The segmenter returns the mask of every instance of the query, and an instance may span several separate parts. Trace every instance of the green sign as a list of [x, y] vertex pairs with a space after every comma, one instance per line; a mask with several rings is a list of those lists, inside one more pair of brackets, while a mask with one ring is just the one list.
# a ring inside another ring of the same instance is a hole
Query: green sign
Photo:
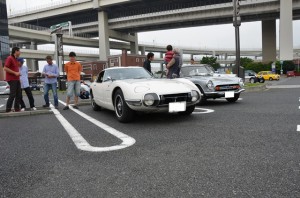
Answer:
[[50, 28], [51, 31], [57, 29], [55, 28], [64, 27], [68, 27], [69, 26], [69, 22], [65, 22], [58, 24], [54, 25], [53, 24]]

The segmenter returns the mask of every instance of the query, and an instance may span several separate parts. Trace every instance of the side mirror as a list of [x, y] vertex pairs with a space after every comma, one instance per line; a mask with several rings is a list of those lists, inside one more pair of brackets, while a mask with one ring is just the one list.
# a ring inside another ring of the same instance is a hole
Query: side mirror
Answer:
[[106, 80], [107, 81], [113, 81], [111, 77], [109, 75]]

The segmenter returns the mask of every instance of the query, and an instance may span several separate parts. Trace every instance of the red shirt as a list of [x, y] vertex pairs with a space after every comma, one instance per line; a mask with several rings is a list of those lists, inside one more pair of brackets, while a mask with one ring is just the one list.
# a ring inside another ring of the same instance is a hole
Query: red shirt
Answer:
[[[13, 56], [9, 56], [6, 60], [4, 67], [6, 67], [12, 70], [12, 71], [19, 72], [19, 67], [17, 59]], [[6, 72], [6, 81], [19, 80], [20, 80], [20, 77], [19, 76], [15, 76], [15, 75], [8, 72]]]
[[174, 53], [173, 51], [167, 51], [165, 55], [165, 61], [168, 63], [172, 60]]

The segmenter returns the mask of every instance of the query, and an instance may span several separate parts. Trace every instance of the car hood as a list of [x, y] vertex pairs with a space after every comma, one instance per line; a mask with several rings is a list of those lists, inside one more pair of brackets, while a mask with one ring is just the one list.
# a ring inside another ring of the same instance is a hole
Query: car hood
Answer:
[[131, 85], [135, 90], [135, 92], [154, 92], [158, 94], [166, 94], [179, 93], [183, 93], [190, 92], [192, 89], [197, 90], [197, 88], [192, 85], [189, 84], [176, 79], [146, 79], [148, 80], [142, 79], [131, 79], [127, 80], [123, 80], [122, 83], [127, 83]]
[[215, 84], [213, 85], [220, 85], [235, 84], [239, 84], [239, 82], [240, 78], [236, 77], [230, 77], [208, 76], [194, 76], [192, 77], [187, 77], [187, 79], [189, 79], [194, 82], [201, 81], [199, 82], [203, 81], [201, 82], [206, 82], [210, 80]]

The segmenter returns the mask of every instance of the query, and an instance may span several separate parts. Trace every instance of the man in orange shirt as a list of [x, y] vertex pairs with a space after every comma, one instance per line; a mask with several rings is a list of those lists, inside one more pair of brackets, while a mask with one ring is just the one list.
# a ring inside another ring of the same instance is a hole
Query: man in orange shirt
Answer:
[[82, 65], [78, 62], [76, 60], [76, 56], [75, 52], [70, 52], [69, 54], [70, 62], [66, 63], [64, 67], [67, 75], [68, 87], [67, 92], [66, 105], [63, 109], [63, 110], [67, 110], [69, 109], [69, 105], [70, 99], [74, 94], [74, 100], [75, 102], [73, 108], [78, 109], [78, 98], [80, 94], [81, 83], [80, 80], [80, 76], [82, 69]]

